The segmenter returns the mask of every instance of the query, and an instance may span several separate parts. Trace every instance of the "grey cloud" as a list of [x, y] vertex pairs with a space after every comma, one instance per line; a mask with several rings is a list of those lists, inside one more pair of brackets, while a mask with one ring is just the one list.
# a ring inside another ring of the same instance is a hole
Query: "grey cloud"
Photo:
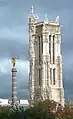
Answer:
[[[28, 53], [29, 53], [28, 49], [28, 45], [23, 43], [17, 42], [16, 39], [14, 39], [10, 40], [6, 39], [8, 40], [4, 39], [6, 40], [1, 40], [0, 45], [0, 57], [9, 57], [10, 58], [14, 56], [19, 58], [20, 59], [28, 60]], [[21, 40], [19, 39], [17, 39], [17, 40]]]
[[29, 96], [28, 90], [21, 90], [19, 91], [18, 89], [18, 99], [28, 99], [28, 94]]
[[73, 81], [72, 82], [73, 72], [73, 59], [72, 61], [73, 57], [73, 32], [72, 34], [73, 25], [71, 23], [73, 20], [73, 15], [69, 13], [72, 13], [73, 9], [69, 10], [68, 8], [67, 10], [63, 11], [65, 10], [61, 11], [63, 13], [60, 14], [61, 20], [62, 26], [63, 24], [62, 33], [62, 47], [63, 61], [63, 76], [64, 82], [65, 94], [65, 98], [69, 98], [72, 99], [73, 97], [72, 93], [73, 95], [73, 85], [72, 87]]
[[[24, 21], [26, 24], [28, 19], [27, 13], [27, 10], [24, 10], [24, 7], [22, 7], [23, 5], [18, 7], [18, 5], [15, 6], [15, 1], [12, 7], [12, 4], [10, 5], [7, 4], [2, 7], [1, 5], [0, 10], [0, 27], [5, 26], [3, 27], [7, 26], [11, 27], [16, 26], [24, 25]], [[6, 1], [5, 3], [7, 3]], [[25, 17], [26, 15], [27, 17]], [[12, 2], [13, 4], [13, 1]], [[18, 2], [17, 1], [17, 3], [18, 3]]]
[[[25, 9], [27, 5], [28, 7], [30, 4], [34, 4], [39, 6], [39, 5], [51, 8], [58, 8], [56, 9], [65, 8], [72, 8], [72, 5], [73, 1], [71, 0], [70, 1], [68, 0], [67, 1], [65, 0], [64, 1], [62, 0], [61, 1], [55, 0], [56, 1], [50, 0], [52, 1], [48, 0], [42, 0], [44, 1], [40, 0], [41, 1], [37, 0], [38, 1], [30, 0], [32, 1], [27, 0], [25, 3], [25, 0], [12, 0], [14, 1], [10, 0], [3, 0], [6, 2], [4, 3], [12, 6], [16, 6], [15, 7], [17, 6], [18, 9], [20, 4], [20, 8], [21, 7], [25, 6]], [[26, 2], [26, 6], [25, 4]], [[29, 3], [29, 4], [28, 5], [28, 3]]]
[[[73, 60], [71, 64], [70, 63], [69, 64], [70, 60], [67, 60], [64, 67], [63, 68], [63, 76], [64, 84], [65, 94], [65, 98], [69, 99], [73, 99], [73, 85], [72, 87], [73, 83], [73, 78], [72, 80], [73, 74]], [[67, 65], [67, 66], [66, 67], [66, 65]]]
[[[36, 4], [39, 5], [40, 9], [42, 9], [42, 11], [54, 10], [58, 10], [56, 11], [63, 9], [72, 9], [73, 8], [72, 3], [73, 5], [73, 1], [71, 0], [70, 1], [68, 0], [67, 1], [65, 0], [64, 1], [62, 0], [61, 1], [55, 0], [56, 1], [50, 0], [52, 1], [48, 0], [42, 0], [44, 1], [40, 0], [41, 1], [37, 0], [35, 3], [36, 6]], [[41, 8], [40, 6], [41, 4]]]
[[[24, 26], [24, 21], [26, 25], [28, 21], [28, 15], [32, 4], [34, 4], [34, 8], [35, 7], [34, 9], [37, 9], [36, 12], [38, 12], [40, 14], [46, 12], [48, 12], [48, 14], [53, 13], [56, 11], [57, 12], [64, 9], [68, 9], [70, 8], [71, 10], [72, 6], [72, 0], [71, 1], [67, 0], [66, 2], [66, 0], [62, 1], [64, 0], [59, 1], [57, 0], [53, 1], [53, 0], [50, 1], [50, 0], [43, 1], [39, 0], [41, 1], [36, 0], [38, 1], [30, 0], [32, 1], [27, 0], [25, 3], [25, 0], [4, 0], [4, 6], [0, 8], [1, 9], [0, 12], [1, 13], [0, 16], [0, 26], [10, 26], [8, 25], [13, 26], [13, 25], [15, 26], [23, 24]], [[26, 6], [25, 4], [26, 2]]]
[[[71, 76], [72, 76], [73, 76], [73, 75], [69, 75], [71, 77], [67, 77], [69, 78], [68, 81], [66, 76], [66, 81], [64, 78], [65, 82], [64, 80], [65, 85], [64, 90], [65, 88], [65, 98], [68, 99], [72, 99], [73, 101], [73, 81]], [[73, 73], [73, 72], [72, 71], [72, 73]]]
[[10, 75], [2, 75], [4, 76], [0, 76], [0, 97], [2, 98], [6, 98], [9, 97], [7, 98], [11, 97], [11, 87], [10, 89], [11, 85], [11, 79]]
[[[11, 73], [7, 75], [4, 75], [0, 76], [0, 97], [2, 98], [6, 98], [11, 99], [11, 92], [12, 88], [11, 90], [12, 84], [12, 82]], [[28, 88], [27, 86], [28, 84], [28, 78], [26, 73], [26, 77], [24, 73], [24, 76], [20, 74], [20, 78], [21, 79], [18, 79], [19, 78], [17, 75], [17, 90], [18, 94], [18, 98], [24, 98], [24, 100], [27, 96], [28, 98], [28, 90], [27, 92]], [[22, 82], [20, 82], [18, 80], [19, 80]], [[25, 80], [24, 78], [25, 76]], [[22, 93], [22, 94], [21, 95], [21, 93]]]
[[[18, 85], [18, 89], [28, 89], [28, 77], [25, 76], [25, 80], [26, 79], [24, 83], [24, 80], [20, 82]], [[24, 79], [24, 77], [22, 78]]]

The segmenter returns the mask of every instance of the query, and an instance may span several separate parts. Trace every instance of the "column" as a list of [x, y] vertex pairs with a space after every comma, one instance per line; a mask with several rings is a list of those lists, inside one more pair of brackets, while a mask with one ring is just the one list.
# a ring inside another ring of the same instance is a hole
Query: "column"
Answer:
[[47, 55], [47, 43], [45, 38], [45, 34], [43, 34], [43, 55]]
[[60, 56], [60, 87], [63, 88], [63, 78], [62, 73], [63, 75], [62, 70], [63, 70], [62, 67], [62, 56]]
[[[51, 34], [51, 68], [53, 65], [53, 36]], [[51, 79], [52, 77], [51, 81], [52, 79], [52, 86], [53, 84], [53, 67], [52, 70], [52, 74]]]
[[55, 34], [56, 40], [56, 60], [57, 72], [57, 82], [56, 82], [58, 87], [60, 87], [60, 41], [58, 33], [56, 36]]
[[17, 100], [17, 86], [16, 77], [16, 73], [17, 71], [15, 67], [13, 67], [12, 70], [12, 105], [16, 104]]
[[61, 35], [58, 34], [57, 37], [57, 54], [58, 52], [57, 56], [60, 56], [61, 54], [61, 50], [60, 52], [61, 48], [60, 50], [61, 40]]
[[50, 78], [49, 79], [50, 85], [52, 85], [52, 68], [49, 69], [50, 74]]
[[46, 78], [47, 74], [46, 76], [46, 61], [47, 49], [47, 45], [45, 37], [45, 33], [43, 33], [43, 49], [42, 62], [43, 63], [42, 66], [42, 95], [43, 99], [45, 99], [46, 91], [45, 93], [46, 87], [46, 80], [47, 82]]
[[29, 41], [30, 49], [30, 79], [29, 79], [31, 84], [30, 87], [31, 92], [30, 93], [30, 97], [32, 101], [34, 98], [34, 88], [35, 82], [34, 84], [35, 78], [35, 52], [34, 39], [35, 37], [33, 31], [32, 33], [30, 32], [29, 36], [30, 34], [30, 43]]

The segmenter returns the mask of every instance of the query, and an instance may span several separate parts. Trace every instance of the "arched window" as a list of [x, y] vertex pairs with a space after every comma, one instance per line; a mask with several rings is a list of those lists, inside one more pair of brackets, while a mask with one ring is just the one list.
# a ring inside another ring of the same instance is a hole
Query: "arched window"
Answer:
[[53, 65], [55, 62], [55, 34], [53, 37]]
[[38, 36], [39, 48], [39, 61], [40, 59], [40, 36]]
[[41, 69], [39, 69], [39, 85], [41, 85]]
[[55, 67], [53, 70], [53, 83], [55, 86]]
[[39, 48], [39, 60], [40, 62], [40, 57], [42, 53], [43, 55], [43, 36], [41, 35], [38, 36]]
[[50, 61], [51, 63], [51, 35], [49, 35], [49, 49]]
[[48, 61], [47, 63], [47, 80], [49, 78], [49, 74], [48, 67]]

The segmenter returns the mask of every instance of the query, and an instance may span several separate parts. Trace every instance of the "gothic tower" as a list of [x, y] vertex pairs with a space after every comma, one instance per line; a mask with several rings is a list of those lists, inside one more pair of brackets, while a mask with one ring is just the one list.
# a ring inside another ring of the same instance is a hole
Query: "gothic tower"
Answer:
[[31, 13], [29, 17], [29, 45], [30, 55], [29, 59], [30, 65], [29, 82], [29, 97], [31, 101], [31, 103], [41, 100], [50, 99], [60, 103], [60, 104], [64, 106], [64, 91], [63, 87], [62, 72], [62, 63], [61, 46], [61, 26], [59, 22], [59, 16], [56, 17], [56, 20], [52, 21], [48, 21], [47, 15], [45, 15], [45, 17], [44, 21], [40, 22], [38, 20], [35, 14], [34, 15], [33, 6], [31, 12]]

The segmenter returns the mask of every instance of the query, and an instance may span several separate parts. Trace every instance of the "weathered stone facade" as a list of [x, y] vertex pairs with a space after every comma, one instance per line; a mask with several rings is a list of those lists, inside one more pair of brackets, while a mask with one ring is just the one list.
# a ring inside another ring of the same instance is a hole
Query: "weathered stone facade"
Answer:
[[34, 13], [33, 9], [32, 7], [31, 13], [29, 17], [29, 41], [30, 61], [30, 65], [29, 82], [29, 90], [30, 98], [31, 102], [35, 102], [37, 99], [38, 101], [42, 99], [43, 100], [48, 99], [48, 98], [57, 102], [62, 103], [60, 104], [64, 105], [64, 91], [63, 87], [62, 72], [62, 63], [61, 46], [61, 27], [59, 22], [59, 18], [58, 15], [55, 21], [48, 21], [47, 15], [46, 17], [45, 15], [45, 20], [41, 22], [38, 22], [38, 20]]

